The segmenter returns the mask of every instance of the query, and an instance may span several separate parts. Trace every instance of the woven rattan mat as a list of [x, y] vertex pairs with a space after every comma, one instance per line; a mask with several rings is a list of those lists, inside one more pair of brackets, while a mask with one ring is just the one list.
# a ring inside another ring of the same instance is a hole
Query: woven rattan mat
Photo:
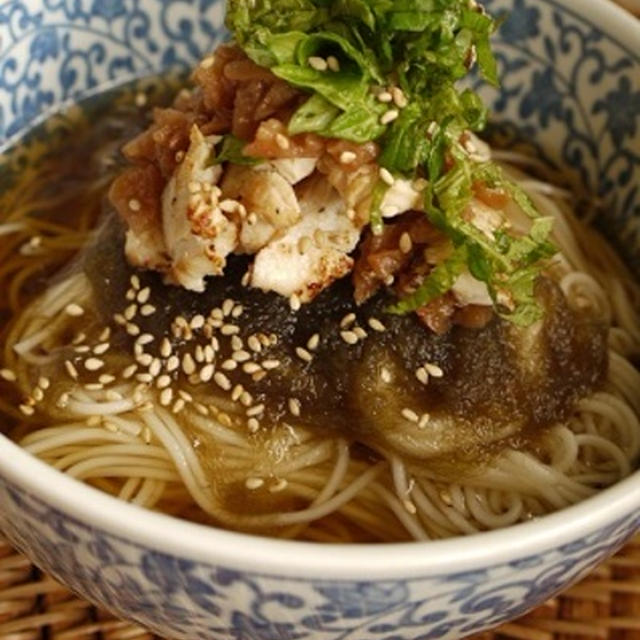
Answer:
[[[521, 619], [475, 637], [474, 640], [576, 640], [588, 638], [607, 640], [640, 640], [640, 537], [606, 563], [600, 566], [585, 580]], [[117, 620], [83, 600], [78, 598], [54, 580], [34, 567], [27, 558], [14, 550], [0, 537], [0, 640], [160, 640], [138, 626]]]

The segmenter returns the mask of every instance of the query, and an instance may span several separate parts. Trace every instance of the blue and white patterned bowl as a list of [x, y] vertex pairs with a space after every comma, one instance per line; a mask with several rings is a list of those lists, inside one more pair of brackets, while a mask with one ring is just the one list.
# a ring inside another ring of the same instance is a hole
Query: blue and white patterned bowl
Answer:
[[[500, 531], [447, 541], [376, 546], [325, 546], [264, 539], [216, 530], [176, 520], [126, 505], [63, 476], [0, 437], [0, 527], [13, 543], [47, 571], [93, 602], [175, 639], [299, 640], [407, 640], [460, 637], [520, 615], [572, 583], [617, 549], [640, 528], [640, 473], [583, 503], [537, 521]], [[514, 141], [523, 139], [571, 173], [577, 188], [598, 193], [608, 206], [604, 226], [637, 270], [640, 260], [640, 23], [604, 0], [486, 0], [494, 12], [513, 10], [497, 40], [505, 80], [499, 96], [488, 92], [500, 130]], [[96, 92], [106, 86], [177, 64], [190, 65], [222, 38], [223, 3], [215, 0], [13, 0], [0, 3], [0, 137], [3, 142], [25, 133], [46, 111]]]

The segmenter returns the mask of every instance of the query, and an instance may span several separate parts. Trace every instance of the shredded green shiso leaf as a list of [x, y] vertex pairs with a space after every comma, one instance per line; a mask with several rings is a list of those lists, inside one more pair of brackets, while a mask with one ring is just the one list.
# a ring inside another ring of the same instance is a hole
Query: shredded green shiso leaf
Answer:
[[[277, 76], [308, 93], [309, 97], [293, 116], [288, 126], [291, 135], [308, 132], [358, 143], [376, 141], [381, 149], [379, 164], [396, 176], [428, 179], [424, 205], [428, 218], [453, 240], [454, 254], [430, 273], [417, 292], [388, 309], [393, 313], [410, 313], [447, 292], [465, 268], [486, 284], [500, 314], [515, 323], [528, 326], [543, 315], [534, 297], [535, 282], [542, 268], [542, 261], [556, 252], [548, 240], [552, 221], [540, 217], [528, 197], [493, 164], [472, 159], [459, 140], [465, 131], [481, 132], [487, 121], [488, 110], [476, 92], [456, 86], [476, 62], [486, 81], [498, 85], [497, 65], [489, 41], [498, 23], [472, 0], [228, 0], [226, 23], [241, 48], [255, 63], [268, 68]], [[498, 230], [492, 239], [462, 218], [472, 197], [475, 180], [506, 190], [533, 220], [529, 234], [520, 238]], [[391, 108], [376, 96], [389, 86], [399, 87], [407, 101], [393, 121], [385, 123], [384, 114]], [[372, 230], [379, 233], [383, 224], [378, 206], [385, 190], [380, 185], [371, 214]], [[320, 70], [309, 63], [311, 58], [336, 59], [332, 69]], [[237, 155], [238, 147], [229, 140], [226, 155]], [[509, 306], [499, 302], [508, 298]]]

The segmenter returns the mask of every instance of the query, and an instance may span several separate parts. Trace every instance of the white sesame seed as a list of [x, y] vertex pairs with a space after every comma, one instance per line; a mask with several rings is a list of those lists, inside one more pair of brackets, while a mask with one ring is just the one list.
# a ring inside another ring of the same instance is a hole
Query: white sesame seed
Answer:
[[210, 412], [208, 408], [204, 405], [200, 403], [194, 403], [193, 407], [200, 415], [204, 416], [208, 416]]
[[393, 275], [389, 274], [385, 279], [384, 282], [385, 285], [390, 286], [394, 283], [395, 279]]
[[210, 345], [205, 345], [204, 350], [204, 352], [205, 362], [209, 364], [212, 363], [215, 359], [215, 352], [212, 346]]
[[106, 342], [110, 339], [111, 333], [111, 328], [107, 326], [103, 329], [98, 338], [99, 342]]
[[136, 212], [140, 211], [141, 207], [141, 204], [139, 200], [135, 199], [130, 199], [128, 203], [129, 209], [132, 211]]
[[65, 313], [70, 316], [74, 317], [78, 317], [83, 316], [85, 312], [83, 308], [79, 305], [75, 303], [70, 303], [65, 308]]
[[153, 360], [153, 356], [150, 354], [146, 353], [142, 353], [136, 357], [136, 359], [137, 363], [144, 367], [148, 367], [152, 364]]
[[424, 413], [420, 418], [419, 422], [418, 424], [419, 428], [423, 429], [426, 427], [430, 420], [430, 414], [428, 413]]
[[114, 423], [109, 421], [105, 421], [104, 424], [104, 428], [108, 431], [112, 433], [118, 433], [119, 431], [119, 427], [115, 424]]
[[140, 334], [140, 330], [139, 326], [133, 323], [128, 322], [126, 325], [126, 330], [128, 334], [129, 335], [133, 337], [137, 336]]
[[212, 379], [215, 369], [214, 364], [207, 364], [201, 369], [200, 374], [200, 380], [204, 383], [208, 382]]
[[153, 376], [150, 375], [152, 374], [146, 373], [141, 373], [136, 375], [136, 380], [142, 383], [147, 384], [151, 384], [153, 381]]
[[171, 385], [171, 377], [168, 375], [164, 374], [157, 379], [156, 384], [157, 388], [159, 389], [163, 389]]
[[386, 103], [390, 103], [393, 99], [393, 98], [392, 94], [388, 91], [383, 91], [378, 94], [377, 98], [379, 102]]
[[85, 333], [81, 332], [80, 331], [74, 338], [72, 342], [73, 345], [77, 345], [83, 343], [86, 339], [87, 337]]
[[114, 375], [108, 374], [103, 374], [99, 376], [99, 382], [104, 385], [108, 385], [113, 383], [116, 379]]
[[93, 350], [93, 353], [97, 355], [102, 355], [106, 353], [110, 348], [110, 343], [106, 342], [105, 343], [101, 343], [95, 346]]
[[247, 421], [247, 426], [250, 433], [256, 433], [260, 428], [260, 423], [254, 416]]
[[355, 345], [358, 341], [358, 336], [352, 331], [343, 331], [339, 334], [344, 342], [350, 345]]
[[74, 352], [79, 354], [88, 353], [91, 351], [90, 347], [87, 345], [80, 345], [74, 348]]
[[226, 375], [221, 372], [216, 372], [214, 376], [214, 380], [217, 385], [221, 388], [226, 391], [230, 390], [232, 385]]
[[288, 481], [286, 479], [282, 478], [283, 479], [280, 479], [268, 489], [272, 493], [277, 493], [282, 491], [286, 489], [288, 485]]
[[438, 365], [430, 363], [425, 363], [424, 367], [429, 375], [436, 378], [440, 378], [443, 377], [444, 373], [443, 371]]
[[140, 280], [138, 276], [134, 274], [135, 275], [132, 275], [130, 279], [130, 283], [134, 290], [139, 290], [141, 286]]
[[37, 387], [33, 389], [32, 394], [33, 399], [37, 402], [41, 402], [44, 398], [44, 394], [43, 390], [39, 387]]
[[299, 417], [301, 413], [301, 406], [299, 401], [295, 398], [289, 398], [288, 402], [288, 406], [290, 413], [296, 417]]
[[398, 118], [399, 114], [398, 110], [394, 109], [390, 109], [380, 118], [380, 122], [383, 126], [389, 124]]
[[200, 67], [205, 70], [210, 68], [214, 65], [215, 61], [215, 57], [216, 56], [213, 55], [206, 57], [200, 62]]
[[240, 397], [240, 401], [243, 406], [247, 407], [251, 406], [253, 402], [253, 398], [251, 394], [247, 391], [245, 391], [247, 390], [243, 391]]
[[340, 70], [340, 63], [338, 59], [334, 56], [328, 56], [327, 59], [327, 64], [329, 69], [334, 72], [339, 72]]
[[392, 186], [395, 182], [395, 180], [393, 176], [387, 168], [381, 167], [379, 173], [380, 177], [387, 185]]
[[14, 371], [5, 368], [0, 370], [0, 377], [6, 381], [9, 382], [14, 382], [18, 379]]
[[251, 359], [251, 354], [248, 352], [244, 350], [239, 350], [232, 353], [232, 359], [236, 361], [237, 362], [242, 363], [247, 361]]
[[296, 355], [302, 360], [306, 362], [310, 362], [314, 359], [310, 352], [303, 348], [298, 346], [295, 350]]
[[339, 159], [341, 164], [349, 164], [353, 162], [357, 159], [357, 154], [351, 151], [343, 151], [341, 154]]
[[160, 404], [163, 406], [169, 406], [173, 400], [173, 390], [170, 388], [165, 388], [160, 395]]
[[250, 349], [256, 353], [260, 353], [262, 350], [262, 345], [259, 340], [255, 335], [251, 335], [247, 340], [247, 344]]
[[278, 368], [281, 364], [279, 360], [275, 359], [267, 359], [269, 360], [264, 360], [261, 364], [262, 367], [266, 370], [272, 370]]
[[65, 393], [67, 392], [61, 394], [56, 402], [56, 406], [60, 408], [65, 408], [68, 404], [70, 398], [69, 393]]
[[418, 423], [419, 419], [418, 415], [412, 410], [408, 408], [404, 408], [401, 413], [402, 417], [407, 420], [411, 422]]
[[307, 348], [311, 351], [315, 351], [318, 347], [320, 343], [320, 336], [317, 332], [311, 336], [307, 342]]
[[142, 306], [140, 310], [140, 314], [144, 317], [148, 317], [156, 313], [157, 309], [156, 307], [150, 304], [146, 304]]
[[240, 332], [240, 328], [236, 325], [232, 324], [224, 324], [221, 329], [221, 333], [226, 336], [236, 335]]
[[311, 68], [318, 71], [326, 71], [328, 67], [328, 63], [324, 58], [317, 56], [310, 56], [308, 59], [308, 63]]
[[149, 287], [145, 287], [145, 288], [138, 292], [137, 299], [138, 303], [143, 304], [147, 303], [150, 299], [151, 291]]
[[231, 396], [232, 401], [237, 402], [240, 398], [242, 394], [244, 391], [244, 387], [240, 384], [236, 384], [232, 391]]
[[429, 380], [429, 376], [425, 368], [424, 367], [420, 367], [416, 370], [415, 375], [419, 382], [420, 382], [424, 385], [427, 385]]
[[290, 296], [289, 301], [290, 308], [294, 311], [298, 311], [301, 307], [301, 303], [300, 299], [298, 295], [294, 293]]
[[244, 364], [243, 364], [242, 368], [244, 372], [251, 375], [260, 371], [261, 371], [261, 369], [260, 365], [254, 362], [248, 362]]
[[149, 368], [149, 372], [153, 377], [157, 377], [160, 373], [162, 366], [161, 362], [158, 358], [154, 358]]
[[235, 370], [238, 366], [238, 362], [230, 358], [226, 360], [222, 363], [221, 368], [227, 371], [231, 371]]
[[101, 383], [88, 383], [84, 385], [84, 389], [91, 391], [99, 391], [104, 389], [104, 385]]
[[232, 299], [228, 298], [223, 301], [222, 308], [223, 316], [226, 317], [230, 315], [235, 305], [235, 301]]
[[167, 358], [171, 356], [172, 352], [172, 345], [169, 339], [165, 337], [162, 342], [160, 349], [160, 353], [162, 357]]
[[246, 287], [249, 285], [251, 278], [251, 273], [252, 272], [248, 271], [243, 275], [241, 282], [242, 286]]
[[179, 396], [186, 402], [189, 403], [193, 402], [193, 396], [188, 392], [182, 389], [181, 388], [178, 392]]
[[177, 414], [181, 412], [184, 408], [185, 406], [185, 402], [182, 398], [178, 398], [173, 405], [172, 409], [172, 413]]
[[201, 364], [205, 362], [204, 350], [202, 346], [203, 345], [198, 344], [195, 349], [194, 355], [196, 362], [200, 363]]
[[362, 327], [356, 326], [353, 330], [358, 339], [364, 339], [366, 338], [368, 334], [366, 332]]
[[193, 358], [190, 353], [186, 353], [182, 359], [182, 371], [187, 375], [192, 375], [196, 370], [196, 364]]
[[166, 365], [166, 370], [170, 373], [177, 370], [180, 366], [180, 361], [178, 357], [179, 356], [173, 355], [168, 358]]
[[261, 478], [248, 478], [245, 483], [246, 488], [249, 490], [256, 490], [260, 488], [264, 485], [264, 480]]
[[205, 319], [203, 315], [199, 314], [197, 315], [196, 315], [191, 319], [190, 326], [192, 330], [196, 330], [200, 329], [204, 326], [205, 322]]
[[403, 501], [403, 505], [407, 512], [413, 515], [417, 514], [417, 509], [414, 503], [407, 499]]
[[38, 381], [38, 385], [42, 390], [46, 390], [50, 388], [51, 383], [50, 379], [46, 377], [40, 377]]
[[243, 340], [237, 335], [233, 335], [235, 336], [232, 336], [230, 341], [231, 347], [233, 351], [237, 351], [243, 349], [244, 345], [244, 344]]
[[120, 326], [123, 326], [127, 324], [127, 322], [123, 315], [119, 313], [115, 313], [117, 314], [114, 314], [113, 319], [116, 324]]
[[288, 138], [284, 135], [281, 133], [277, 133], [275, 137], [275, 140], [278, 147], [283, 150], [286, 150], [290, 148], [290, 142]]
[[121, 374], [123, 378], [128, 379], [134, 376], [138, 368], [138, 365], [134, 364], [133, 364], [126, 367]]
[[385, 325], [379, 320], [377, 318], [373, 317], [368, 319], [368, 323], [369, 327], [375, 331], [380, 333], [385, 331], [386, 329]]
[[312, 241], [310, 237], [304, 234], [298, 241], [298, 251], [300, 255], [304, 255], [310, 249], [312, 245]]
[[356, 216], [356, 212], [355, 209], [351, 208], [349, 208], [346, 213], [348, 218], [352, 221], [355, 220]]
[[75, 366], [71, 361], [67, 360], [66, 360], [64, 364], [66, 370], [69, 376], [74, 380], [78, 378], [78, 372]]
[[28, 405], [24, 404], [20, 404], [19, 408], [20, 410], [24, 415], [29, 417], [34, 415], [35, 411], [34, 408]]
[[393, 97], [393, 100], [396, 106], [401, 109], [406, 107], [408, 104], [408, 100], [405, 95], [401, 88], [397, 87], [393, 87], [391, 92]]
[[264, 413], [265, 408], [265, 404], [260, 404], [249, 408], [246, 412], [247, 417], [254, 417]]
[[343, 317], [340, 323], [340, 328], [345, 329], [355, 322], [356, 318], [356, 317], [355, 313], [349, 313]]
[[233, 309], [231, 313], [231, 317], [235, 319], [239, 318], [244, 312], [244, 308], [241, 304], [237, 304]]
[[138, 311], [138, 307], [137, 304], [131, 304], [125, 309], [124, 314], [123, 314], [126, 320], [130, 321], [136, 316]]
[[412, 239], [408, 232], [404, 232], [401, 236], [399, 242], [399, 248], [402, 253], [406, 254], [410, 253], [413, 247]]

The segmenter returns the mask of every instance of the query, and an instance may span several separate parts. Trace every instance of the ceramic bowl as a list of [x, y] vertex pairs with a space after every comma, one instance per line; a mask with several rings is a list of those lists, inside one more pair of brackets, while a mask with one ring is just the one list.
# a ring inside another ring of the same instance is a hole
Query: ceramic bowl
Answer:
[[[190, 524], [124, 504], [61, 475], [0, 437], [0, 527], [12, 542], [40, 566], [86, 598], [167, 637], [188, 640], [197, 638], [252, 640], [408, 640], [461, 637], [519, 616], [579, 579], [640, 529], [640, 472], [581, 504], [544, 518], [504, 530], [441, 542], [351, 546], [326, 546], [258, 538]], [[487, 0], [492, 12], [512, 11], [496, 39], [504, 77], [500, 93], [486, 92], [494, 107], [494, 121], [504, 142], [525, 143], [568, 172], [578, 189], [598, 193], [607, 206], [603, 225], [637, 271], [640, 260], [640, 26], [630, 15], [602, 0]], [[178, 64], [190, 65], [222, 38], [223, 3], [212, 0], [13, 0], [0, 3], [0, 135], [5, 142], [25, 133], [47, 110], [78, 100], [109, 85]]]

